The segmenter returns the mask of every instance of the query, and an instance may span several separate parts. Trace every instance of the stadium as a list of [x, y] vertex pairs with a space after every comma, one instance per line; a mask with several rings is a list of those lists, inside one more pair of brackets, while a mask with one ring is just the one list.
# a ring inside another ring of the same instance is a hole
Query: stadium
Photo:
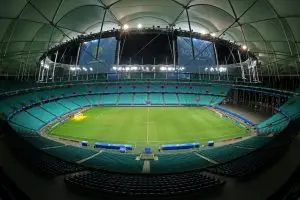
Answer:
[[50, 0], [2, 0], [0, 11], [0, 199], [18, 200], [63, 199], [89, 200], [94, 199], [184, 199], [190, 198], [203, 199], [298, 199], [300, 195], [299, 184], [300, 162], [299, 158], [300, 148], [299, 126], [300, 108], [300, 95], [299, 14], [300, 1], [296, 0], [216, 0], [212, 1], [194, 0]]

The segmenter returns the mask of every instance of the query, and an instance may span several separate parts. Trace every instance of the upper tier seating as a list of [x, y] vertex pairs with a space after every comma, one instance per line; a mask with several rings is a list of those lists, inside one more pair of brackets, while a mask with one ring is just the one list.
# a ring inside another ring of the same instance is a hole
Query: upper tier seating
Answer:
[[151, 161], [151, 173], [156, 173], [175, 172], [179, 172], [193, 170], [202, 168], [207, 167], [212, 165], [213, 164], [204, 159], [198, 156], [194, 153], [179, 153], [177, 154], [159, 154], [158, 156], [158, 160], [156, 161]]
[[80, 188], [83, 190], [93, 191], [99, 193], [109, 193], [120, 196], [143, 197], [147, 198], [152, 197], [159, 197], [163, 196], [176, 195], [176, 196], [184, 194], [206, 193], [216, 189], [224, 183], [217, 178], [198, 172], [193, 172], [181, 174], [164, 175], [156, 176], [151, 176], [114, 174], [100, 171], [88, 171], [86, 172], [78, 173], [66, 176], [65, 179], [66, 183], [75, 188]]
[[124, 154], [114, 153], [102, 152], [96, 156], [82, 163], [86, 166], [98, 168], [112, 171], [125, 172], [139, 173], [142, 172], [143, 165], [143, 161], [140, 160], [136, 160], [136, 155], [130, 154]]
[[18, 113], [10, 120], [16, 124], [33, 130], [38, 130], [42, 128], [45, 124], [45, 123], [34, 117], [29, 114], [25, 111], [23, 111]]
[[200, 104], [205, 105], [211, 105], [212, 96], [206, 95], [200, 95]]

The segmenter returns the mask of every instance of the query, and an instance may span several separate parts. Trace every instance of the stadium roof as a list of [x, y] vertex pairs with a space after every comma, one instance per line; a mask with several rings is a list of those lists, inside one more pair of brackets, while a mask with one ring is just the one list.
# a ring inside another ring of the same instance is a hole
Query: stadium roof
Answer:
[[[203, 33], [215, 33], [217, 37], [223, 38], [247, 45], [251, 51], [256, 53], [263, 62], [265, 67], [272, 67], [271, 72], [275, 74], [284, 70], [295, 71], [299, 67], [300, 33], [300, 0], [295, 0], [0, 0], [0, 59], [0, 71], [12, 71], [19, 67], [20, 62], [28, 66], [36, 67], [37, 60], [41, 54], [49, 48], [80, 34], [88, 34], [92, 32], [99, 32], [104, 14], [105, 16], [103, 30], [107, 30], [127, 24], [131, 27], [136, 27], [139, 23], [146, 27], [159, 26], [164, 27], [173, 25], [184, 30], [189, 30], [189, 21], [192, 30]], [[220, 35], [225, 31], [225, 35]]]

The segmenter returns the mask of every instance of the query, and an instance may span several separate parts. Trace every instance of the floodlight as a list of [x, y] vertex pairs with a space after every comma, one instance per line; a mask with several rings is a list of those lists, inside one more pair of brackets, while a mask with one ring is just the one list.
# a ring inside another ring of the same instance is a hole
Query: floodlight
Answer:
[[89, 67], [90, 71], [93, 71], [93, 68], [90, 67], [90, 69]]
[[245, 50], [247, 50], [248, 47], [246, 45], [242, 45], [242, 49]]
[[130, 27], [129, 26], [128, 24], [124, 24], [123, 29], [126, 30]]
[[137, 26], [139, 30], [140, 29], [142, 28], [142, 24], [138, 24]]
[[214, 68], [212, 67], [211, 66], [210, 71], [214, 71]]
[[87, 71], [87, 68], [83, 67], [83, 70], [86, 71]]
[[211, 36], [214, 37], [217, 35], [214, 33], [212, 33]]

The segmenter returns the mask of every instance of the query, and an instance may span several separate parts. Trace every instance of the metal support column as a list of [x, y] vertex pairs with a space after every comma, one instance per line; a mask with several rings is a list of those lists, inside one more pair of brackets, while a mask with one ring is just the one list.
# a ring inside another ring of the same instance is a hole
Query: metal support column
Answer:
[[98, 60], [99, 49], [100, 45], [100, 40], [102, 36], [103, 27], [107, 11], [107, 8], [105, 8], [104, 13], [102, 20], [100, 31], [99, 35], [100, 33], [99, 38], [97, 48], [96, 60]]
[[245, 74], [242, 62], [241, 57], [240, 51], [238, 50], [237, 50], [239, 58], [240, 67], [241, 67], [242, 78], [245, 83]]
[[195, 60], [194, 44], [193, 42], [192, 33], [191, 25], [189, 15], [187, 7], [185, 10], [186, 10], [186, 11], [188, 22], [190, 34], [190, 39], [192, 51], [193, 60]]
[[120, 58], [121, 44], [121, 40], [117, 40], [117, 64], [119, 67], [120, 63]]
[[55, 59], [52, 73], [52, 82], [55, 82], [55, 72], [57, 60], [58, 54], [58, 49], [55, 56]]

